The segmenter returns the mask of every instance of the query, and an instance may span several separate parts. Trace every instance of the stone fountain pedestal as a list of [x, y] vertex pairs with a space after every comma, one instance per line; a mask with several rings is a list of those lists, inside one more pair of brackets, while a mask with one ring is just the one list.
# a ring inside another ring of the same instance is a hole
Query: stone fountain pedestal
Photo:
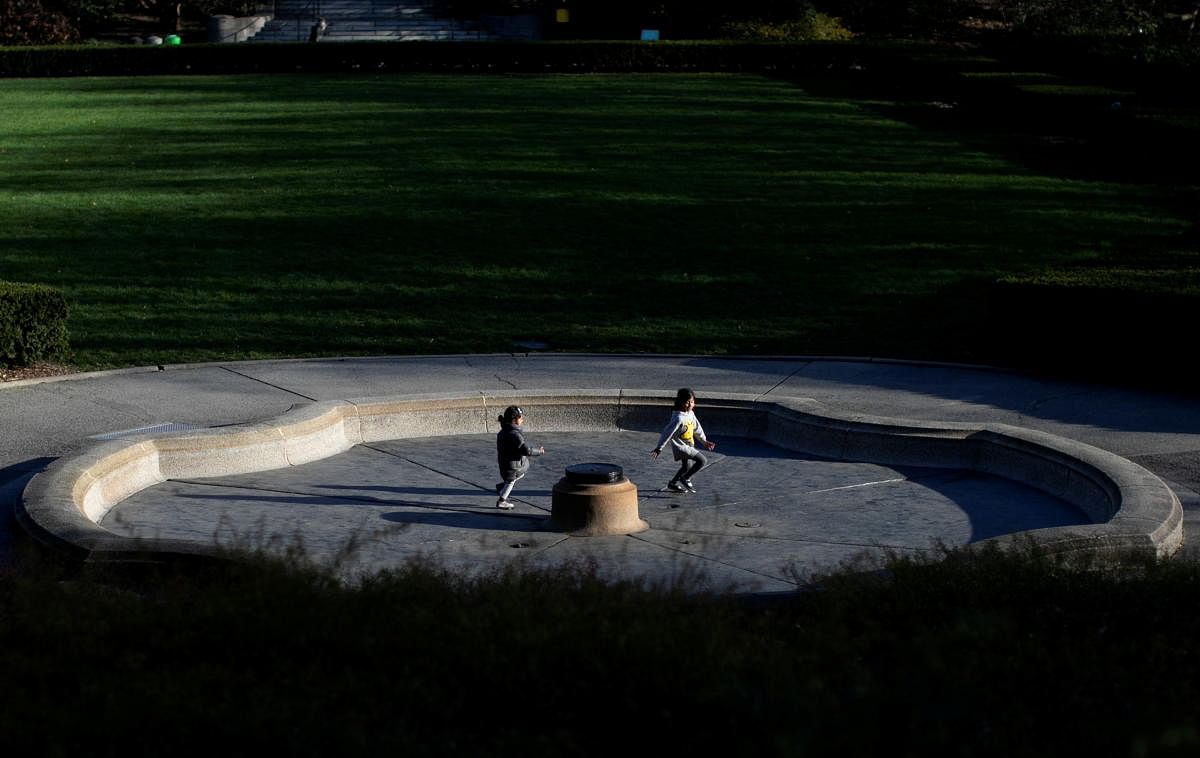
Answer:
[[621, 466], [605, 463], [582, 463], [566, 467], [565, 476], [556, 483], [552, 491], [551, 528], [578, 536], [624, 535], [645, 531], [650, 525], [639, 517], [637, 488], [635, 484], [625, 477]]

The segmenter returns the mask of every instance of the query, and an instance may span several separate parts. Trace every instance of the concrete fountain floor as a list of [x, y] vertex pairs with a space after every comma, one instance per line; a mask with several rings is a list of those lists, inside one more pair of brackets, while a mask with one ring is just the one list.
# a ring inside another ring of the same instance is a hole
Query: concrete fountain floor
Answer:
[[[494, 436], [486, 434], [399, 440], [356, 446], [345, 453], [301, 466], [226, 477], [168, 481], [135, 494], [112, 509], [100, 524], [116, 534], [278, 549], [299, 544], [314, 561], [330, 561], [355, 538], [358, 546], [339, 568], [349, 573], [394, 567], [421, 556], [460, 573], [487, 572], [514, 562], [545, 569], [588, 561], [602, 576], [665, 583], [680, 581], [720, 591], [769, 593], [791, 591], [802, 579], [860, 557], [927, 550], [939, 544], [955, 546], [1022, 530], [1089, 523], [1076, 507], [1018, 482], [961, 470], [854, 463], [804, 457], [757, 440], [720, 438], [709, 465], [695, 480], [699, 493], [682, 495], [664, 489], [676, 465], [666, 456], [654, 462], [647, 456], [658, 435], [641, 432], [539, 434], [531, 422], [526, 439], [548, 449], [514, 491], [515, 510], [496, 510]], [[652, 528], [629, 536], [572, 537], [548, 529], [552, 490], [567, 465], [583, 462], [617, 463], [639, 488], [639, 512]]]

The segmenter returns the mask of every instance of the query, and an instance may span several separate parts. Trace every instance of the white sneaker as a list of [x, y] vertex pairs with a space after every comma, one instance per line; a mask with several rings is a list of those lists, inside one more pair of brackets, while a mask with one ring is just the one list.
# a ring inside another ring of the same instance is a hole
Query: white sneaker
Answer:
[[516, 505], [514, 503], [508, 500], [504, 499], [498, 499], [496, 503], [496, 507], [500, 509], [509, 510], [513, 509]]
[[667, 484], [667, 489], [674, 492], [682, 493], [687, 491], [683, 485], [676, 481], [672, 481]]
[[681, 482], [683, 486], [690, 492], [694, 493], [697, 491], [695, 487], [690, 480], [685, 479]]

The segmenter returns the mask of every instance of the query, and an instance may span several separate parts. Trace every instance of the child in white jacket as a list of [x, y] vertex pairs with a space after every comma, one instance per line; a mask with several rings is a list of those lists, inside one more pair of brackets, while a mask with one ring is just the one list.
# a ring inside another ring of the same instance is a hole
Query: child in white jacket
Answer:
[[710, 451], [717, 446], [707, 439], [703, 429], [693, 411], [695, 404], [695, 394], [691, 389], [683, 388], [678, 390], [673, 411], [654, 450], [650, 454], [651, 460], [656, 459], [666, 444], [671, 444], [674, 459], [681, 462], [680, 468], [667, 485], [668, 489], [674, 492], [696, 492], [691, 478], [707, 464], [707, 459], [697, 448], [697, 443]]

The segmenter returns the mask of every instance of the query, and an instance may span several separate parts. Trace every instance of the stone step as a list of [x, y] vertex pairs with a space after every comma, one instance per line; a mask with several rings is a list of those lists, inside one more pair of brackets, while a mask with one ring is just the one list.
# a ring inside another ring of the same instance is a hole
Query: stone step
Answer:
[[[330, 28], [322, 38], [322, 41], [340, 41], [373, 39], [436, 40], [480, 40], [489, 39], [488, 35], [478, 30], [461, 28], [453, 29], [411, 29], [365, 28], [350, 30], [338, 30]], [[250, 39], [253, 43], [307, 41], [309, 32], [308, 27], [293, 24], [266, 28]]]
[[[349, 34], [335, 37], [324, 37], [321, 42], [390, 41], [433, 41], [444, 42], [467, 41], [480, 41], [488, 38], [476, 33], [450, 33], [436, 34], [380, 32], [376, 34], [364, 33]], [[257, 35], [250, 40], [256, 44], [290, 43], [306, 41], [307, 36], [299, 36], [293, 34], [276, 37]]]
[[428, 14], [402, 13], [393, 8], [382, 8], [375, 10], [369, 8], [355, 7], [332, 11], [328, 11], [323, 8], [319, 14], [310, 9], [292, 12], [287, 9], [277, 10], [274, 15], [277, 18], [303, 18], [308, 19], [323, 17], [331, 21], [335, 19], [351, 17], [368, 17], [391, 18], [399, 20], [407, 20], [444, 21], [449, 19], [440, 19]]
[[263, 42], [306, 41], [316, 17], [324, 18], [328, 25], [322, 39], [332, 41], [382, 39], [427, 40], [489, 39], [489, 35], [480, 31], [477, 24], [465, 24], [453, 19], [433, 17], [431, 1], [399, 2], [391, 0], [277, 0], [274, 6], [274, 16], [250, 41]]
[[387, 15], [401, 17], [433, 17], [432, 9], [422, 4], [416, 4], [366, 0], [327, 0], [318, 3], [311, 0], [292, 0], [288, 2], [277, 2], [274, 6], [273, 12], [276, 17], [291, 17], [314, 18], [319, 16], [329, 18], [344, 15]]
[[350, 31], [364, 29], [391, 29], [399, 31], [410, 30], [416, 31], [427, 30], [435, 31], [459, 28], [463, 29], [464, 25], [432, 21], [417, 21], [363, 17], [354, 17], [352, 18], [327, 20], [328, 24], [326, 34], [335, 31]]
[[[420, 33], [478, 31], [478, 26], [436, 24], [407, 24], [390, 22], [385, 20], [373, 20], [367, 19], [350, 22], [341, 22], [329, 25], [325, 31], [324, 36], [363, 31], [386, 31]], [[300, 22], [278, 19], [266, 23], [260, 33], [271, 33], [278, 29], [293, 30], [301, 27], [306, 33], [312, 25], [305, 22]]]

